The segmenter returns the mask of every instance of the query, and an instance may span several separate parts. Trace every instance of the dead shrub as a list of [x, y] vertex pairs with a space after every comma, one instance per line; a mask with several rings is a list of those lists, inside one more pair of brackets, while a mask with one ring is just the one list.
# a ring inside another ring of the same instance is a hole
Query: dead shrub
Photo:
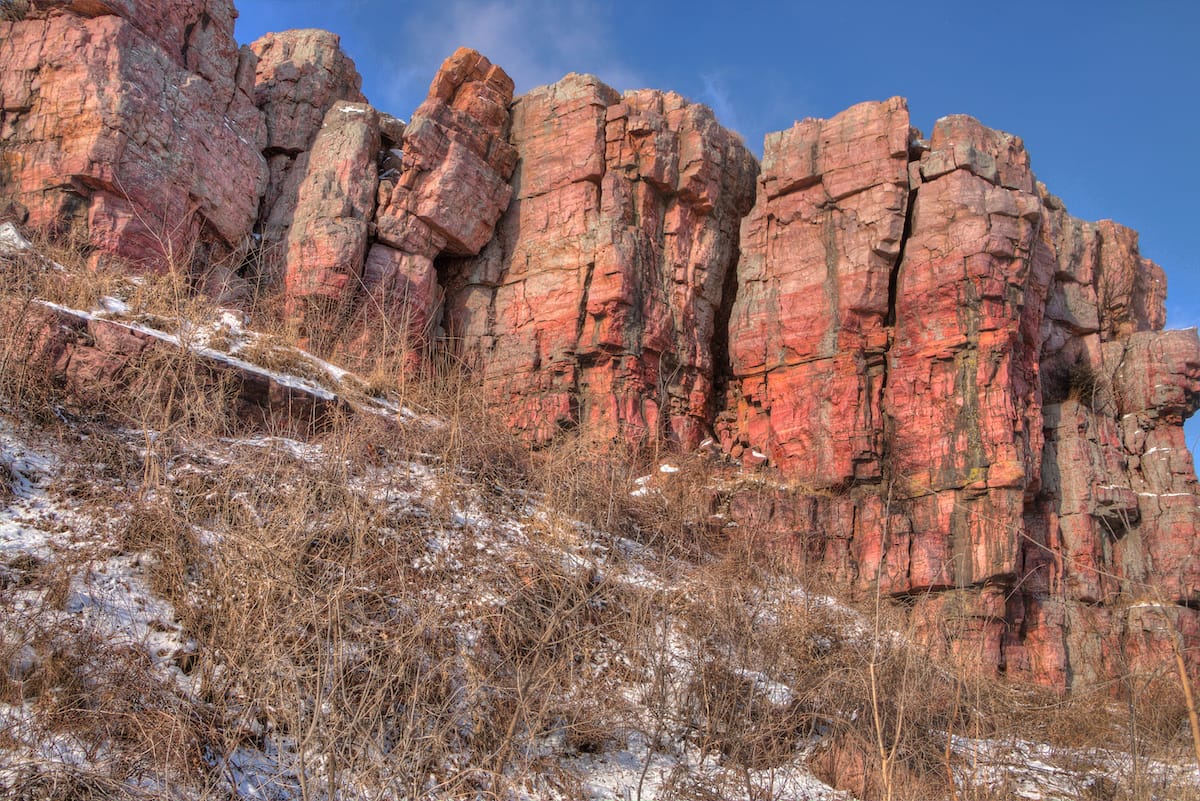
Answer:
[[1043, 403], [1049, 405], [1063, 402], [1069, 400], [1074, 401], [1094, 411], [1100, 411], [1111, 402], [1111, 393], [1108, 378], [1100, 367], [1092, 364], [1086, 354], [1080, 353], [1072, 360], [1047, 367], [1042, 374]]
[[781, 767], [794, 759], [798, 750], [815, 732], [815, 717], [793, 696], [774, 700], [760, 678], [717, 661], [703, 663], [687, 689], [685, 703], [695, 722], [697, 742], [703, 753], [716, 751], [735, 765], [754, 770], [762, 770]]
[[416, 452], [429, 454], [448, 474], [468, 479], [473, 487], [498, 498], [506, 491], [529, 489], [534, 478], [532, 446], [513, 434], [487, 398], [482, 387], [453, 360], [438, 362], [427, 380], [410, 387], [406, 403], [426, 414], [431, 422], [413, 431], [412, 446]]
[[637, 536], [647, 544], [673, 557], [695, 559], [718, 550], [725, 538], [724, 521], [714, 516], [718, 508], [718, 497], [712, 486], [716, 465], [701, 453], [673, 458], [666, 464], [673, 472], [663, 472], [658, 464], [648, 466], [651, 481], [648, 491], [625, 502]]
[[[5, 649], [9, 668], [0, 675], [0, 694], [10, 703], [27, 702], [36, 713], [36, 721], [8, 734], [18, 749], [46, 738], [66, 738], [89, 759], [88, 770], [74, 775], [84, 789], [95, 783], [111, 792], [132, 780], [153, 778], [168, 783], [194, 774], [202, 763], [202, 735], [192, 703], [180, 695], [170, 680], [156, 670], [145, 651], [133, 645], [111, 640], [75, 618], [62, 618], [38, 612], [23, 619], [8, 611], [1, 622], [5, 640], [16, 636], [20, 651], [14, 663], [11, 647]], [[45, 765], [15, 778], [12, 792], [32, 798], [55, 797], [44, 782], [55, 781], [49, 787], [79, 787]]]
[[638, 503], [629, 495], [637, 472], [638, 459], [628, 449], [610, 442], [593, 439], [579, 432], [567, 432], [546, 446], [531, 452], [529, 489], [534, 492], [547, 511], [570, 525], [589, 526], [610, 535], [635, 536], [634, 510]]

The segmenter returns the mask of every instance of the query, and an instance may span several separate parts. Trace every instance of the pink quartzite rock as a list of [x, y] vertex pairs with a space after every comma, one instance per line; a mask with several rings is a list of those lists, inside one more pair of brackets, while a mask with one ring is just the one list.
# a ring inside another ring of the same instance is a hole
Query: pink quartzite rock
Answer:
[[511, 189], [508, 183], [516, 164], [516, 152], [507, 140], [513, 84], [507, 74], [473, 49], [460, 48], [442, 64], [424, 101], [403, 130], [402, 144], [391, 152], [391, 167], [380, 182], [375, 220], [379, 235], [367, 263], [358, 304], [360, 311], [352, 352], [400, 356], [414, 364], [432, 341], [441, 319], [443, 298], [433, 261], [442, 255], [476, 255], [492, 237], [497, 222], [510, 201]]
[[[1164, 272], [1139, 254], [1136, 233], [1115, 223], [1078, 221], [1035, 179], [1022, 141], [962, 115], [939, 120], [927, 142], [911, 126], [903, 99], [868, 103], [767, 136], [762, 167], [708, 109], [671, 93], [643, 90], [622, 95], [590, 76], [572, 75], [512, 102], [513, 81], [478, 52], [461, 48], [443, 63], [409, 125], [365, 105], [357, 73], [331, 33], [292, 30], [237, 49], [230, 0], [39, 0], [26, 20], [0, 22], [0, 209], [44, 228], [84, 227], [96, 253], [121, 255], [149, 268], [185, 267], [196, 248], [225, 290], [238, 283], [236, 253], [256, 226], [266, 250], [282, 242], [285, 306], [304, 338], [367, 366], [398, 358], [415, 370], [431, 341], [446, 335], [471, 365], [507, 422], [535, 442], [576, 426], [608, 439], [705, 448], [780, 481], [721, 494], [738, 532], [788, 552], [805, 575], [865, 598], [877, 593], [906, 602], [914, 631], [934, 648], [988, 669], [1067, 688], [1160, 670], [1180, 635], [1193, 668], [1200, 668], [1200, 488], [1180, 424], [1200, 406], [1200, 342], [1195, 331], [1165, 332]], [[79, 393], [126, 379], [130, 362], [160, 343], [113, 321], [44, 309], [24, 318], [31, 359]], [[273, 413], [281, 388], [250, 374], [241, 377], [244, 402]]]
[[[842, 486], [858, 477], [878, 476], [882, 422], [880, 404], [889, 317], [889, 289], [904, 230], [908, 200], [909, 117], [905, 101], [897, 97], [886, 102], [860, 104], [829, 120], [805, 120], [787, 131], [767, 136], [756, 207], [742, 227], [742, 254], [729, 334], [731, 370], [740, 382], [741, 400], [736, 411], [746, 453], [769, 452], [777, 465], [803, 474], [822, 487]], [[728, 450], [734, 445], [727, 429], [721, 439]], [[824, 388], [817, 394], [806, 390], [814, 385]]]
[[167, 3], [117, 0], [113, 2], [38, 3], [30, 19], [0, 23], [0, 192], [12, 196], [27, 210], [30, 224], [41, 227], [85, 226], [92, 246], [152, 269], [185, 266], [197, 243], [215, 247], [204, 255], [214, 259], [240, 246], [251, 229], [267, 174], [261, 154], [265, 130], [253, 100], [254, 55], [238, 48], [232, 36], [235, 13], [229, 0], [179, 0]]
[[285, 241], [294, 216], [299, 188], [307, 166], [307, 155], [331, 107], [338, 102], [366, 103], [360, 91], [361, 79], [353, 62], [341, 49], [339, 36], [325, 31], [306, 29], [267, 34], [250, 46], [257, 57], [255, 80], [255, 102], [264, 114], [267, 137], [264, 153], [269, 169], [269, 180], [260, 212], [264, 248], [270, 248]]
[[286, 257], [286, 292], [289, 312], [318, 349], [327, 350], [339, 338], [348, 356], [376, 359], [419, 356], [431, 339], [441, 313], [441, 293], [433, 261], [443, 254], [468, 255], [478, 252], [489, 239], [512, 191], [507, 183], [516, 162], [516, 152], [506, 141], [513, 82], [476, 51], [461, 48], [442, 65], [426, 98], [407, 126], [363, 104], [339, 102], [332, 105], [310, 150], [292, 171], [301, 175]]
[[982, 666], [1063, 688], [1113, 680], [1132, 670], [1154, 671], [1171, 657], [1173, 628], [1191, 645], [1200, 638], [1197, 480], [1180, 424], [1200, 405], [1200, 344], [1194, 331], [1163, 333], [1163, 271], [1138, 255], [1136, 234], [1110, 222], [1084, 223], [1067, 215], [1060, 202], [1035, 182], [1021, 141], [962, 116], [939, 120], [929, 143], [911, 137], [902, 101], [857, 106], [829, 121], [807, 121], [768, 139], [757, 205], [743, 227], [738, 292], [730, 324], [731, 407], [717, 420], [723, 446], [735, 458], [762, 451], [798, 491], [732, 497], [728, 512], [746, 531], [792, 548], [805, 571], [867, 596], [876, 592], [909, 599], [914, 630], [935, 647]]
[[494, 239], [478, 258], [448, 265], [448, 330], [480, 368], [485, 385], [511, 424], [536, 440], [548, 439], [561, 429], [582, 425], [596, 435], [642, 441], [661, 438], [694, 447], [709, 429], [713, 408], [714, 340], [726, 279], [735, 259], [737, 228], [751, 201], [756, 164], [741, 142], [717, 123], [709, 110], [671, 93], [640, 91], [620, 95], [591, 76], [571, 75], [556, 84], [534, 90], [514, 104], [512, 140], [520, 156], [513, 200]]
[[[430, 257], [443, 251], [456, 255], [474, 255], [489, 241], [497, 219], [507, 206], [511, 191], [507, 181], [515, 165], [516, 153], [506, 140], [513, 86], [511, 79], [477, 52], [462, 47], [443, 64], [432, 84], [427, 99], [415, 112], [403, 136], [403, 170], [396, 179], [381, 183], [377, 221], [380, 242], [405, 250], [415, 241]], [[427, 229], [429, 233], [414, 233], [414, 218]]]
[[884, 411], [893, 425], [887, 448], [894, 496], [912, 500], [913, 510], [936, 507], [914, 531], [924, 559], [910, 568], [913, 588], [971, 585], [1015, 574], [1024, 494], [1036, 477], [1041, 451], [1041, 427], [1037, 415], [1037, 363], [1022, 356], [1035, 351], [1044, 297], [1029, 289], [1046, 284], [1033, 275], [1041, 208], [1020, 140], [985, 129], [972, 119], [953, 117], [939, 122], [921, 162], [922, 182], [916, 190], [909, 235], [896, 277], [894, 342], [888, 356]]
[[377, 181], [376, 162], [380, 145], [378, 113], [367, 104], [339, 103], [327, 112], [323, 126], [312, 147], [304, 180], [299, 189], [296, 212], [288, 241], [286, 287], [288, 318], [298, 323], [301, 338], [310, 339], [318, 349], [327, 349], [339, 332], [339, 324], [351, 311], [350, 305], [360, 290], [363, 264], [367, 252]]

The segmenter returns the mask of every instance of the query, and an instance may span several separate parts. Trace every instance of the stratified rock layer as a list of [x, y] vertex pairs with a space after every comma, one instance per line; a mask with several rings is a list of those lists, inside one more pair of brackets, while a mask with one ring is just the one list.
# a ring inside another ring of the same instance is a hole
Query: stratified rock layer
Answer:
[[745, 529], [791, 545], [807, 569], [858, 593], [907, 598], [917, 630], [932, 644], [986, 666], [1060, 687], [1112, 680], [1170, 657], [1174, 628], [1192, 645], [1200, 632], [1193, 609], [1200, 587], [1193, 536], [1200, 521], [1195, 473], [1179, 426], [1200, 400], [1200, 347], [1195, 332], [1163, 332], [1165, 286], [1161, 270], [1138, 254], [1135, 234], [1110, 222], [1090, 224], [1073, 219], [1035, 182], [1022, 141], [963, 116], [940, 119], [928, 143], [909, 133], [907, 110], [896, 100], [855, 107], [828, 121], [808, 120], [767, 140], [757, 205], [743, 227], [739, 286], [730, 324], [731, 404], [717, 425], [729, 453], [769, 459], [798, 490], [733, 497], [730, 510]]
[[266, 133], [253, 101], [254, 55], [233, 41], [234, 8], [228, 0], [176, 0], [166, 3], [127, 0], [107, 3], [36, 4], [28, 19], [0, 24], [0, 194], [20, 205], [33, 226], [61, 229], [78, 226], [98, 252], [117, 254], [149, 269], [185, 266], [198, 245], [213, 246], [203, 257], [215, 259], [240, 247], [255, 218], [267, 174], [261, 153]]
[[512, 426], [541, 442], [563, 429], [583, 425], [594, 434], [643, 442], [663, 438], [691, 448], [708, 432], [713, 411], [714, 342], [724, 286], [736, 259], [738, 222], [750, 207], [757, 165], [745, 146], [716, 122], [710, 110], [673, 94], [647, 90], [620, 95], [591, 76], [571, 75], [556, 84], [531, 91], [513, 106], [512, 140], [520, 157], [512, 202], [494, 238], [478, 259], [447, 264], [448, 330], [468, 356]]

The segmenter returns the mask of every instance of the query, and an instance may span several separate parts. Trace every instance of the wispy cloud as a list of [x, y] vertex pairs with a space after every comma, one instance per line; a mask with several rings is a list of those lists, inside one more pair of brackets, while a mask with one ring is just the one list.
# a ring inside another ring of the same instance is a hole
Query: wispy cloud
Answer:
[[734, 103], [723, 79], [719, 76], [711, 74], [702, 74], [701, 78], [702, 90], [700, 100], [712, 109], [721, 123], [726, 127], [740, 132], [742, 130]]
[[375, 58], [387, 62], [390, 76], [386, 100], [398, 103], [422, 98], [437, 65], [460, 45], [475, 48], [501, 67], [514, 79], [518, 94], [539, 85], [556, 81], [569, 72], [592, 72], [617, 89], [635, 88], [641, 84], [636, 72], [618, 57], [609, 5], [588, 0], [447, 0], [413, 9], [403, 21], [389, 20], [388, 28], [403, 31], [398, 41], [375, 41]]

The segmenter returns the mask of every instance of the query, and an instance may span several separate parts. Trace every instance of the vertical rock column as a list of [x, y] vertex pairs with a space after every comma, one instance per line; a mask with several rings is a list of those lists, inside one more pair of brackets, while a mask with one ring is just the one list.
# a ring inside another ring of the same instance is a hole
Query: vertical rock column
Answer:
[[123, 3], [74, 3], [49, 9], [37, 5], [26, 20], [0, 23], [0, 193], [15, 199], [32, 226], [47, 228], [81, 227], [98, 254], [116, 254], [145, 269], [186, 268], [197, 246], [207, 260], [219, 259], [240, 247], [250, 232], [267, 176], [261, 153], [266, 130], [253, 100], [254, 54], [233, 41], [234, 10], [229, 0], [178, 0], [167, 4], [133, 0]]
[[987, 128], [969, 117], [947, 117], [936, 123], [929, 149], [913, 167], [915, 194], [911, 231], [897, 275], [895, 340], [888, 357], [888, 384], [883, 405], [889, 419], [888, 446], [892, 493], [905, 507], [912, 528], [908, 551], [908, 593], [915, 598], [914, 614], [927, 639], [994, 668], [1002, 665], [1001, 645], [1006, 623], [1006, 598], [1019, 573], [1026, 498], [1039, 484], [1042, 440], [1038, 370], [1039, 328], [1055, 257], [1040, 236], [1043, 209], [1021, 140]]
[[377, 181], [377, 159], [380, 145], [378, 112], [366, 104], [340, 103], [327, 112], [322, 128], [310, 151], [304, 179], [299, 188], [295, 213], [288, 240], [286, 290], [288, 318], [297, 323], [301, 337], [317, 351], [327, 352], [339, 335], [361, 284], [362, 267], [370, 236], [370, 221], [374, 211]]
[[775, 465], [819, 488], [845, 487], [854, 481], [880, 478], [883, 426], [880, 408], [891, 311], [890, 284], [902, 242], [908, 206], [909, 114], [902, 98], [879, 103], [861, 103], [829, 120], [805, 120], [789, 130], [767, 136], [756, 207], [743, 225], [737, 294], [730, 323], [731, 370], [736, 382], [736, 425], [722, 428], [722, 445], [739, 459], [753, 463], [768, 455]]
[[[328, 351], [338, 344], [346, 354], [369, 362], [398, 356], [418, 359], [437, 321], [442, 301], [433, 260], [443, 253], [466, 255], [477, 252], [488, 241], [511, 192], [507, 183], [517, 156], [505, 140], [512, 87], [510, 78], [474, 50], [460, 49], [443, 63], [426, 98], [406, 128], [364, 104], [337, 102], [328, 112], [304, 164], [292, 168], [304, 170], [288, 239], [285, 288], [288, 312], [317, 350]], [[377, 167], [381, 161], [389, 167], [381, 179]], [[403, 158], [396, 166], [397, 152], [402, 148]]]
[[521, 157], [514, 181], [515, 197], [493, 241], [477, 259], [448, 263], [449, 335], [460, 339], [465, 355], [479, 365], [485, 385], [513, 425], [535, 440], [546, 441], [561, 429], [582, 426], [593, 435], [639, 442], [666, 440], [691, 448], [708, 433], [713, 412], [713, 341], [726, 277], [735, 262], [738, 224], [750, 207], [757, 165], [745, 146], [716, 122], [710, 110], [670, 93], [639, 91], [620, 95], [591, 76], [571, 75], [556, 84], [534, 90], [515, 103], [512, 139]]
[[258, 225], [267, 284], [278, 278], [272, 264], [282, 261], [282, 254], [296, 209], [300, 185], [308, 171], [309, 153], [330, 109], [337, 103], [366, 103], [360, 91], [361, 79], [353, 62], [341, 49], [339, 37], [329, 32], [309, 29], [267, 34], [250, 45], [257, 58], [254, 102], [263, 112], [267, 136], [263, 153], [269, 169], [269, 178], [259, 211]]

